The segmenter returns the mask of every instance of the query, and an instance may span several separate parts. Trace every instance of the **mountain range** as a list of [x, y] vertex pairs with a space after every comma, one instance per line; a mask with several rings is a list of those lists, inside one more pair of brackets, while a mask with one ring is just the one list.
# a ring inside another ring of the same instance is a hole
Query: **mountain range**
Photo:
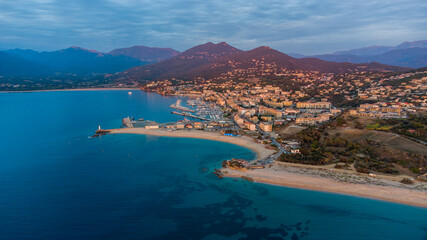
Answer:
[[[340, 62], [363, 63], [372, 62], [376, 62], [391, 65], [415, 68], [419, 68], [427, 66], [427, 40], [421, 40], [423, 41], [405, 42], [396, 46], [373, 46], [345, 51], [340, 51], [329, 54], [309, 56], [327, 61]], [[299, 58], [304, 58], [309, 57], [299, 54], [290, 54], [293, 56]]]
[[112, 77], [124, 80], [152, 80], [170, 78], [174, 77], [188, 79], [196, 77], [208, 77], [206, 78], [218, 77], [222, 74], [229, 72], [235, 69], [251, 69], [262, 68], [267, 65], [282, 69], [325, 72], [332, 73], [341, 73], [355, 71], [404, 71], [408, 68], [392, 66], [376, 63], [359, 64], [349, 63], [339, 63], [326, 61], [314, 58], [297, 59], [266, 46], [256, 48], [248, 51], [243, 51], [231, 46], [224, 42], [216, 44], [210, 42], [208, 43], [196, 46], [177, 55], [161, 62], [144, 66], [138, 66], [117, 74]]
[[113, 78], [143, 80], [150, 80], [168, 78], [218, 77], [222, 74], [238, 69], [255, 69], [260, 67], [260, 62], [279, 68], [285, 68], [291, 70], [299, 70], [338, 73], [357, 71], [403, 71], [408, 69], [403, 67], [422, 67], [427, 66], [427, 41], [418, 41], [416, 42], [406, 42], [394, 47], [382, 46], [376, 46], [337, 52], [330, 54], [307, 57], [302, 55], [290, 56], [268, 47], [260, 47], [247, 51], [240, 50], [223, 42], [215, 44], [211, 42], [193, 47], [181, 53], [171, 48], [155, 48], [140, 46], [116, 49], [106, 53], [100, 52], [79, 47], [75, 47], [49, 52], [39, 52], [32, 50], [13, 49], [0, 51], [0, 76], [21, 77], [42, 77], [65, 73], [78, 75], [105, 74], [113, 74]]
[[32, 50], [13, 49], [0, 51], [0, 75], [9, 76], [19, 76], [23, 77], [34, 76], [44, 76], [59, 73], [86, 74], [103, 74], [120, 72], [135, 66], [151, 64], [176, 55], [180, 52], [171, 49], [155, 48], [151, 48], [143, 46], [136, 46], [129, 48], [116, 49], [108, 53], [104, 53], [79, 47], [72, 47], [55, 51], [47, 52], [39, 52]]
[[131, 57], [146, 62], [159, 62], [174, 56], [178, 55], [180, 52], [170, 48], [161, 48], [141, 46], [132, 46], [134, 47], [116, 49], [109, 52], [108, 54], [115, 56], [122, 56], [120, 55]]

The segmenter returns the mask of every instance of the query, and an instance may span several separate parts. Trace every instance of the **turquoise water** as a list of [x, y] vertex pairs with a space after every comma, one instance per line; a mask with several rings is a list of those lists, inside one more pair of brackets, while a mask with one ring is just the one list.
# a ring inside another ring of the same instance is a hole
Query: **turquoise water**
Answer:
[[129, 96], [126, 91], [84, 91], [74, 92], [0, 93], [0, 239], [228, 239], [427, 239], [427, 209], [355, 197], [251, 183], [238, 179], [218, 179], [210, 172], [219, 166], [222, 160], [234, 157], [249, 159], [254, 158], [254, 152], [235, 145], [204, 140], [131, 135], [109, 135], [94, 139], [89, 138], [100, 124], [104, 128], [114, 128], [121, 125], [121, 118], [128, 116], [155, 120], [161, 122], [180, 120], [179, 116], [172, 115], [168, 107], [177, 98], [135, 91]]

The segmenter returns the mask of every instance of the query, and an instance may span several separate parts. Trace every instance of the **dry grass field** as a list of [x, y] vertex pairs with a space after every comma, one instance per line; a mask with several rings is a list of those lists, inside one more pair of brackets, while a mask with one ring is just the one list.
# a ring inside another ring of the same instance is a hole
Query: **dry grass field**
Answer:
[[366, 139], [372, 140], [380, 143], [386, 146], [396, 149], [412, 153], [417, 153], [427, 155], [427, 146], [413, 141], [406, 138], [393, 133], [376, 131], [372, 130], [365, 130], [349, 128], [337, 128], [332, 130], [328, 130], [329, 134], [333, 134], [340, 133], [342, 137], [355, 142], [360, 142]]
[[303, 126], [300, 126], [292, 124], [283, 128], [278, 131], [278, 134], [283, 135], [293, 135], [300, 132], [308, 127]]

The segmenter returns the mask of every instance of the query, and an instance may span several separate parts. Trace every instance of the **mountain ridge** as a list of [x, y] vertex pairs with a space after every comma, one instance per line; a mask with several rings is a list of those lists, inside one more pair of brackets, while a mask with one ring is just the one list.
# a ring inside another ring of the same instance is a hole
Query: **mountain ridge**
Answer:
[[285, 68], [291, 70], [316, 71], [323, 72], [340, 73], [352, 71], [364, 71], [368, 70], [377, 71], [402, 71], [406, 69], [402, 67], [389, 66], [377, 63], [361, 64], [330, 62], [318, 59], [311, 58], [301, 59], [294, 58], [267, 46], [261, 46], [248, 51], [243, 51], [231, 46], [224, 42], [216, 44], [209, 42], [191, 48], [176, 56], [161, 62], [145, 66], [134, 67], [114, 76], [121, 79], [146, 80], [153, 80], [167, 78], [178, 78], [211, 77], [217, 77], [223, 74], [236, 69], [249, 69], [262, 68], [267, 65], [278, 69]]
[[[40, 52], [29, 49], [10, 49], [0, 51], [2, 54], [0, 61], [0, 65], [4, 66], [8, 66], [8, 62], [13, 63], [9, 68], [3, 67], [0, 71], [0, 76], [31, 76], [35, 75], [40, 76], [46, 76], [58, 73], [69, 74], [111, 74], [123, 71], [132, 67], [150, 64], [163, 60], [171, 55], [175, 54], [175, 50], [167, 48], [145, 48], [152, 50], [145, 54], [146, 60], [143, 60], [122, 54], [112, 54], [100, 52], [96, 50], [88, 49], [77, 46], [72, 46], [67, 48], [51, 51], [42, 51]], [[163, 53], [159, 54], [158, 51], [166, 51], [166, 54]], [[18, 66], [21, 61], [20, 68]], [[32, 65], [37, 66], [36, 69]], [[149, 55], [155, 55], [152, 57]]]
[[158, 62], [175, 56], [179, 54], [180, 52], [175, 50], [171, 48], [164, 48], [150, 47], [139, 45], [135, 46], [131, 46], [133, 47], [115, 49], [107, 53], [116, 56], [122, 55], [138, 59], [142, 61], [154, 62]]
[[406, 41], [398, 45], [394, 46], [384, 46], [378, 45], [359, 48], [347, 50], [345, 51], [337, 51], [331, 54], [338, 55], [346, 54], [357, 55], [377, 55], [385, 53], [392, 50], [402, 49], [413, 48], [417, 47], [420, 48], [427, 48], [427, 40], [421, 40], [417, 41]]
[[222, 42], [216, 44], [210, 42], [195, 46], [173, 57], [157, 63], [145, 66], [140, 66], [129, 69], [121, 73], [120, 77], [126, 76], [133, 79], [140, 78], [153, 79], [177, 77], [183, 77], [187, 73], [203, 65], [211, 62], [223, 56], [238, 53], [243, 51]]
[[400, 49], [396, 49], [386, 52], [382, 54], [374, 55], [359, 55], [345, 54], [339, 55], [333, 54], [319, 55], [311, 56], [313, 57], [321, 59], [328, 61], [339, 62], [364, 63], [369, 62], [379, 62], [385, 64], [406, 67], [415, 68], [419, 68], [427, 66], [427, 48], [411, 47], [413, 48]]
[[427, 66], [427, 40], [419, 40], [421, 41], [404, 42], [396, 46], [371, 46], [343, 51], [339, 51], [329, 54], [314, 55], [310, 56], [293, 53], [291, 55], [297, 58], [317, 58], [328, 61], [344, 63], [342, 62], [360, 63], [377, 62], [390, 65], [414, 68], [419, 68]]

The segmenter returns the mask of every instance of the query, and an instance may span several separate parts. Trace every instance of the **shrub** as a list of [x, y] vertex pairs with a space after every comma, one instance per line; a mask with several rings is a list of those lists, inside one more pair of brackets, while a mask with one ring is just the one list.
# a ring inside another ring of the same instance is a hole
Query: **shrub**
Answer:
[[362, 173], [369, 174], [370, 172], [368, 169], [359, 167], [355, 169], [357, 170], [356, 171], [360, 173]]

